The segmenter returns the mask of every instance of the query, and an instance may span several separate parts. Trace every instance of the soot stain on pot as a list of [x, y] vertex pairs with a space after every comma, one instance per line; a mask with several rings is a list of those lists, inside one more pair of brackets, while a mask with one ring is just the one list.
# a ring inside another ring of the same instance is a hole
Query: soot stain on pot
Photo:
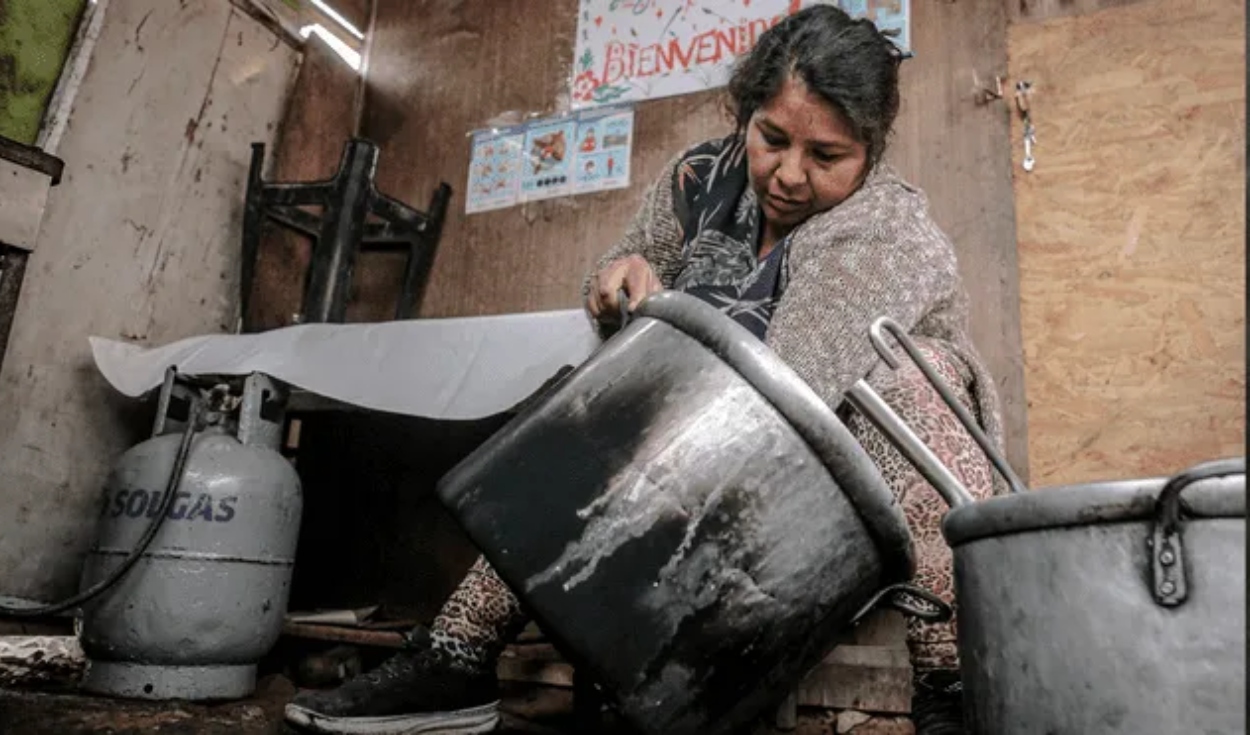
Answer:
[[603, 560], [612, 556], [630, 542], [644, 537], [662, 522], [684, 524], [688, 517], [684, 509], [663, 494], [663, 490], [643, 471], [626, 468], [618, 477], [615, 487], [594, 499], [574, 514], [583, 523], [581, 536], [566, 545], [563, 553], [540, 573], [529, 578], [526, 583], [528, 591], [561, 579], [561, 589], [567, 593], [589, 580]]
[[614, 392], [600, 394], [596, 415], [609, 415], [613, 420], [571, 427], [583, 436], [563, 438], [553, 450], [567, 452], [569, 443], [581, 441], [602, 445], [594, 461], [598, 482], [593, 493], [579, 494], [573, 506], [580, 525], [580, 534], [567, 536], [564, 548], [542, 571], [527, 578], [527, 590], [562, 578], [565, 592], [571, 592], [591, 577], [599, 563], [631, 539], [643, 536], [658, 523], [677, 519], [694, 531], [702, 521], [715, 491], [700, 481], [704, 477], [716, 477], [730, 467], [749, 462], [749, 457], [722, 456], [715, 451], [726, 431], [735, 431], [740, 393], [750, 388], [728, 388], [710, 399], [712, 403], [695, 412], [682, 410], [680, 401], [673, 402], [669, 385], [652, 380], [645, 391], [620, 384]]
[[[760, 541], [742, 530], [758, 525], [762, 504], [766, 502], [757, 490], [724, 483], [719, 478], [734, 477], [754, 460], [749, 453], [734, 451], [727, 458], [712, 451], [726, 431], [737, 432], [737, 414], [744, 410], [740, 387], [723, 390], [701, 416], [672, 422], [654, 393], [625, 400], [631, 407], [653, 405], [647, 438], [627, 452], [632, 461], [621, 466], [599, 494], [575, 513], [585, 523], [580, 535], [571, 540], [557, 560], [526, 580], [527, 596], [547, 607], [564, 607], [563, 595], [587, 596], [601, 603], [600, 596], [611, 589], [642, 623], [632, 645], [603, 640], [588, 650], [604, 650], [603, 644], [612, 644], [618, 671], [635, 673], [634, 680], [622, 682], [624, 691], [681, 680], [683, 687], [700, 687], [711, 666], [727, 680], [748, 689], [755, 657], [741, 657], [741, 652], [768, 648], [757, 644], [769, 636], [762, 623], [775, 614], [776, 598], [755, 580]], [[692, 638], [673, 651], [673, 638], [685, 636]], [[702, 473], [697, 468], [709, 461], [718, 471]], [[671, 654], [677, 657], [671, 666], [662, 663]], [[567, 612], [574, 613], [580, 607], [574, 602]], [[586, 632], [585, 644], [597, 634]]]
[[616, 674], [632, 662], [639, 667], [652, 655], [648, 647], [659, 642], [642, 620], [630, 639], [623, 640], [619, 626], [603, 625], [598, 617], [586, 614], [588, 606], [605, 611], [631, 608], [653, 578], [648, 575], [665, 563], [682, 539], [686, 518], [677, 505], [646, 518], [624, 515], [603, 521], [616, 479], [633, 473], [636, 482], [646, 485], [652, 480], [632, 467], [632, 460], [649, 438], [648, 429], [667, 407], [659, 391], [634, 389], [628, 381], [597, 392], [589, 403], [573, 399], [587, 396], [576, 375], [561, 382], [550, 395], [530, 407], [479, 449], [480, 457], [448, 488], [464, 525], [505, 579], [522, 591], [528, 610], [573, 661], [586, 652], [614, 650]]
[[[543, 570], [529, 576], [524, 585], [528, 590], [561, 578], [564, 592], [570, 592], [593, 575], [598, 564], [630, 540], [645, 535], [654, 524], [670, 514], [683, 515], [678, 507], [666, 502], [665, 488], [648, 473], [649, 467], [636, 464], [635, 459], [649, 439], [650, 430], [665, 410], [655, 391], [630, 390], [621, 385], [614, 392], [601, 394], [596, 405], [587, 413], [555, 414], [543, 417], [545, 430], [534, 433], [525, 451], [532, 454], [541, 482], [553, 476], [567, 479], [562, 487], [544, 489], [556, 501], [544, 510], [546, 532], [552, 540], [541, 559], [531, 559], [533, 569]], [[569, 477], [583, 480], [577, 488], [570, 485]]]
[[583, 506], [603, 494], [605, 480], [619, 473], [645, 439], [647, 425], [651, 422], [652, 406], [642, 395], [625, 400], [618, 394], [605, 395], [592, 406], [580, 406], [566, 396], [580, 392], [578, 376], [572, 376], [554, 388], [551, 395], [502, 428], [449, 477], [444, 498], [452, 504], [466, 529], [493, 562], [517, 576], [508, 576], [514, 583], [554, 564], [566, 551], [569, 541], [585, 535], [587, 519], [568, 511]]
[[[539, 619], [549, 616], [561, 621], [562, 642], [570, 651], [597, 652], [611, 651], [610, 659], [598, 661], [603, 669], [596, 672], [610, 689], [619, 692], [632, 691], [640, 682], [638, 675], [662, 648], [667, 632], [664, 615], [638, 608], [638, 601], [652, 587], [654, 570], [665, 562], [682, 538], [683, 523], [673, 520], [658, 522], [646, 535], [633, 538], [620, 546], [615, 553], [602, 559], [592, 577], [577, 587], [573, 593], [565, 593], [559, 579], [526, 592]], [[629, 609], [630, 624], [627, 628], [604, 623], [603, 619], [589, 611], [590, 606], [606, 615]]]

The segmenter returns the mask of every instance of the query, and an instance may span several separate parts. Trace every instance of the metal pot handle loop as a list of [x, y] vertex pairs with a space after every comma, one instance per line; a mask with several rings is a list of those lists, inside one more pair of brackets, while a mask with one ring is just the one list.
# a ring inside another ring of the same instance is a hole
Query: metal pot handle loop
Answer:
[[893, 369], [899, 368], [899, 360], [885, 339], [884, 333], [888, 332], [897, 342], [973, 438], [1014, 493], [1026, 492], [1027, 488], [1006, 459], [981, 428], [971, 414], [956, 397], [950, 388], [923, 356], [902, 327], [889, 317], [880, 317], [870, 326], [870, 340], [884, 362]]
[[939, 623], [949, 621], [953, 616], [953, 609], [944, 601], [928, 590], [905, 583], [900, 583], [885, 587], [872, 597], [852, 619], [852, 624], [858, 623], [863, 617], [883, 603], [905, 614], [929, 623]]
[[1182, 492], [1196, 482], [1245, 472], [1245, 457], [1202, 463], [1177, 474], [1167, 482], [1157, 498], [1154, 528], [1148, 540], [1152, 569], [1152, 593], [1157, 604], [1167, 607], [1175, 607], [1185, 603], [1188, 593], [1182, 533]]

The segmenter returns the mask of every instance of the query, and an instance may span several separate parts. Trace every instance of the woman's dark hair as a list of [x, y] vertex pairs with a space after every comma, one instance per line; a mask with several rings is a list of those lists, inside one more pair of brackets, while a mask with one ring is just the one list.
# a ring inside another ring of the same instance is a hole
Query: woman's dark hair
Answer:
[[811, 91], [825, 100], [846, 118], [858, 138], [867, 145], [869, 167], [880, 161], [899, 107], [898, 68], [903, 53], [867, 19], [855, 20], [838, 8], [819, 4], [790, 16], [761, 35], [755, 48], [738, 63], [729, 82], [727, 106], [740, 131], [744, 131], [755, 112], [773, 98], [792, 74], [802, 79]]

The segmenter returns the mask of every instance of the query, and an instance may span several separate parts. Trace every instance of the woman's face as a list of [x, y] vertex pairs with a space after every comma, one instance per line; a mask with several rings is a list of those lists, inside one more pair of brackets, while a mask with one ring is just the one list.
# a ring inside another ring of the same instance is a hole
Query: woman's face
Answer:
[[813, 93], [801, 79], [791, 76], [775, 97], [756, 111], [748, 124], [746, 144], [751, 183], [768, 223], [788, 229], [798, 225], [809, 217], [834, 207], [850, 196], [861, 183], [867, 168], [867, 146], [856, 138], [844, 117], [828, 103]]

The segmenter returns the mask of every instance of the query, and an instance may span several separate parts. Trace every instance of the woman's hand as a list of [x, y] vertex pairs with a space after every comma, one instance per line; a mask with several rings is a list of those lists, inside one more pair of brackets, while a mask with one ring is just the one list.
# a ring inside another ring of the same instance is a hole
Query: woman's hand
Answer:
[[628, 306], [631, 311], [645, 298], [651, 294], [663, 290], [662, 284], [649, 263], [640, 255], [632, 255], [611, 262], [592, 277], [586, 305], [589, 312], [597, 321], [613, 323], [619, 320], [618, 290], [624, 288], [628, 296]]

